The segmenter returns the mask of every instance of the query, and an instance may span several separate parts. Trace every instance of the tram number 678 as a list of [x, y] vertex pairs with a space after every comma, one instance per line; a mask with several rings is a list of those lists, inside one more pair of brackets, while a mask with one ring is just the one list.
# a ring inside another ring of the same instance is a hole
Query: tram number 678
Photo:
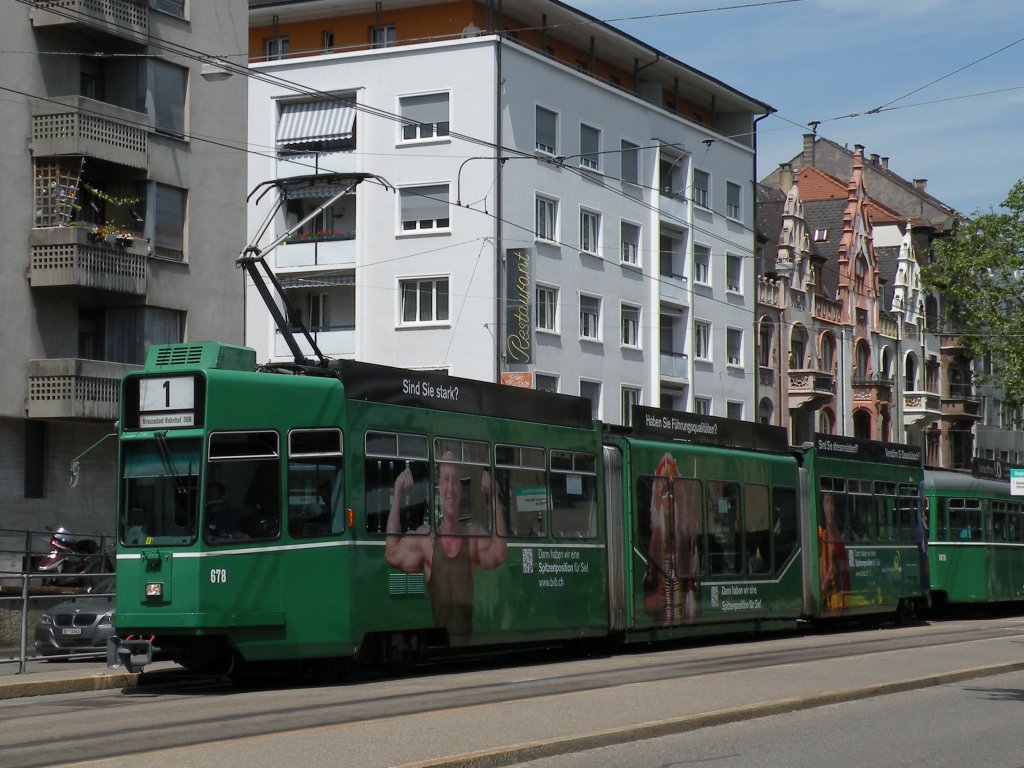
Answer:
[[227, 582], [227, 570], [222, 568], [214, 568], [210, 570], [210, 582], [213, 584], [223, 584]]

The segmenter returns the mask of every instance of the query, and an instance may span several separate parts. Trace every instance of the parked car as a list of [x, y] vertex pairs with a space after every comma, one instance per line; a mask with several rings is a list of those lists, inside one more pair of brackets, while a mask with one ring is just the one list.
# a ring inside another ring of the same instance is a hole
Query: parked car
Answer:
[[112, 622], [114, 608], [114, 580], [112, 576], [98, 578], [88, 593], [46, 609], [35, 628], [34, 640], [38, 655], [54, 659], [58, 657], [68, 658], [75, 655], [105, 653], [108, 638], [116, 634]]

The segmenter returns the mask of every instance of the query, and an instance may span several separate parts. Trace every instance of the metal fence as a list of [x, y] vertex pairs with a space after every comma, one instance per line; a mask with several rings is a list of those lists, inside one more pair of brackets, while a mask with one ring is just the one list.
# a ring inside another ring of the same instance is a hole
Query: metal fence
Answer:
[[[68, 539], [80, 542], [93, 542], [96, 552], [76, 552], [68, 562], [78, 566], [71, 569], [41, 570], [52, 548], [50, 544], [54, 531], [0, 529], [0, 664], [19, 664], [18, 673], [26, 672], [27, 661], [44, 658], [38, 651], [33, 640], [36, 627], [47, 610], [74, 597], [88, 596], [100, 598], [113, 596], [112, 586], [104, 584], [113, 576], [114, 558], [112, 534], [106, 533], [63, 531]], [[83, 653], [69, 647], [67, 651], [50, 647], [45, 658], [54, 660], [103, 656], [100, 652]]]

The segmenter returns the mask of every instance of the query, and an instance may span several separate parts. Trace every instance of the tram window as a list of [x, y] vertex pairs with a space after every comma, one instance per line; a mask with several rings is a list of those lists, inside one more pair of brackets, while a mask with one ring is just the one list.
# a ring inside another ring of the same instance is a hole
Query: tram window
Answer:
[[947, 507], [945, 497], [934, 496], [930, 498], [930, 511], [937, 541], [946, 541], [950, 540], [950, 531]]
[[896, 541], [898, 535], [899, 517], [896, 495], [897, 485], [891, 482], [878, 481], [874, 482], [874, 501], [878, 540], [884, 542]]
[[492, 532], [492, 503], [494, 486], [490, 470], [490, 453], [488, 444], [483, 442], [438, 437], [434, 442], [435, 472], [435, 527], [440, 525], [444, 515], [454, 515], [463, 527], [463, 532], [469, 535], [483, 535]]
[[773, 565], [775, 574], [781, 573], [789, 559], [796, 550], [798, 534], [798, 515], [795, 489], [789, 488], [773, 488], [772, 493], [772, 521]]
[[914, 542], [919, 540], [923, 526], [920, 515], [920, 500], [917, 485], [901, 483], [898, 488], [899, 495], [898, 500], [899, 532], [900, 540], [906, 542]]
[[271, 431], [212, 433], [209, 438], [209, 460], [203, 522], [204, 539], [211, 543], [225, 543], [237, 541], [273, 539], [279, 537], [281, 525], [280, 454], [278, 433]]
[[752, 575], [769, 573], [772, 567], [769, 531], [771, 514], [770, 510], [769, 491], [766, 485], [745, 485], [744, 529], [746, 544], [747, 570]]
[[843, 541], [843, 533], [846, 529], [848, 516], [847, 507], [847, 495], [831, 492], [822, 492], [820, 499], [820, 506], [818, 524], [818, 531], [819, 541], [838, 542]]
[[[429, 532], [429, 503], [431, 482], [428, 458], [428, 442], [425, 436], [412, 434], [385, 432], [367, 432], [365, 438], [364, 486], [365, 490], [365, 525], [368, 533], [384, 535], [387, 531], [388, 521], [394, 503], [400, 533], [418, 532], [425, 534]], [[410, 473], [399, 482], [399, 478], [406, 470]], [[396, 484], [401, 485], [400, 492], [396, 495]]]
[[1007, 541], [1013, 543], [1021, 543], [1024, 539], [1024, 530], [1022, 530], [1021, 505], [1015, 504], [1008, 504], [1007, 535]]
[[712, 575], [740, 574], [742, 567], [742, 550], [740, 534], [740, 489], [737, 483], [721, 481], [708, 481], [706, 485], [707, 491], [707, 544], [709, 556], [709, 568]]
[[[876, 523], [870, 481], [857, 481], [855, 490], [852, 486], [848, 500], [848, 524], [844, 532], [844, 540], [850, 543], [854, 543], [874, 541], [877, 535], [875, 527]], [[861, 484], [866, 482], [866, 487]]]
[[955, 540], [966, 541], [980, 541], [982, 537], [982, 521], [980, 500], [971, 498], [950, 498], [948, 502], [950, 531]]
[[344, 499], [342, 484], [342, 434], [339, 429], [294, 430], [289, 433], [288, 492], [288, 528], [290, 536], [302, 538], [341, 533], [344, 529]]
[[837, 493], [845, 493], [847, 489], [847, 479], [839, 477], [823, 476], [819, 479], [820, 491], [823, 492], [829, 491]]
[[164, 439], [160, 441], [125, 441], [122, 450], [123, 489], [119, 525], [119, 534], [122, 543], [128, 546], [163, 545], [186, 545], [196, 541], [199, 498], [198, 474], [201, 463], [201, 442], [196, 439]]
[[551, 527], [553, 535], [558, 538], [580, 539], [591, 538], [597, 536], [597, 497], [596, 456], [589, 454], [558, 450], [551, 450], [550, 457], [552, 510]]
[[499, 444], [495, 446], [495, 476], [501, 509], [507, 510], [510, 535], [525, 537], [539, 537], [545, 535], [548, 503], [548, 493], [545, 466], [545, 457], [543, 449]]

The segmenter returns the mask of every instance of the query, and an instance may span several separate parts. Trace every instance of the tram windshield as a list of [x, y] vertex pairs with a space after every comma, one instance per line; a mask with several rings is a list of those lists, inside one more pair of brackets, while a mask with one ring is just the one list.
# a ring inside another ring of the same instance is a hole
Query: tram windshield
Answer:
[[195, 541], [197, 532], [198, 476], [201, 463], [201, 442], [197, 439], [182, 439], [168, 440], [161, 435], [155, 440], [124, 442], [122, 449], [122, 488], [119, 518], [119, 534], [121, 543], [127, 546], [168, 545], [188, 545]]

